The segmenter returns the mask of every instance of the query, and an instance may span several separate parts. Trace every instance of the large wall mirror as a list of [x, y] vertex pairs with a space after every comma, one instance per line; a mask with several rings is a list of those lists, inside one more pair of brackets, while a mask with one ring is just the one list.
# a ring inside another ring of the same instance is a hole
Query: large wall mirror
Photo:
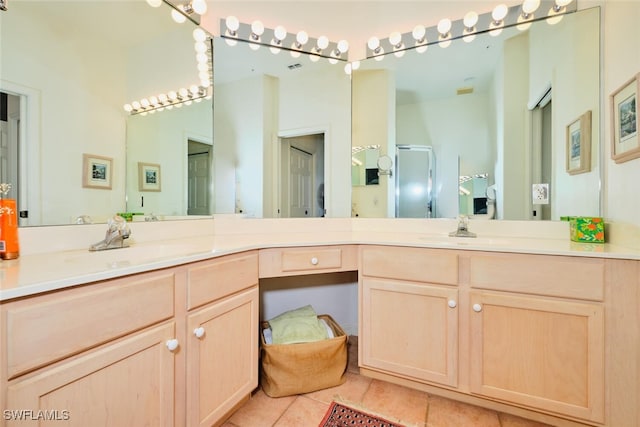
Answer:
[[249, 217], [348, 217], [350, 201], [349, 171], [351, 124], [351, 109], [350, 76], [344, 72], [345, 62], [332, 63], [326, 58], [271, 48], [236, 40], [216, 38], [214, 45], [214, 110], [215, 202], [215, 213], [240, 214]]
[[[398, 158], [396, 146], [417, 145], [432, 148], [436, 166], [434, 171], [427, 161], [416, 162], [425, 185], [413, 190], [421, 207], [412, 211], [419, 217], [454, 217], [460, 214], [499, 219], [546, 219], [557, 220], [566, 215], [600, 215], [600, 33], [600, 8], [593, 8], [566, 15], [554, 24], [541, 20], [524, 29], [515, 27], [504, 29], [499, 36], [480, 34], [472, 41], [454, 40], [446, 49], [434, 43], [426, 51], [408, 50], [400, 57], [390, 54], [362, 61], [360, 68], [353, 73], [353, 150], [370, 145], [379, 146], [380, 154]], [[393, 174], [380, 177], [380, 186], [353, 186], [353, 214], [362, 217], [399, 216], [393, 205], [400, 173], [395, 169]], [[583, 140], [591, 140], [589, 162], [585, 172], [576, 174], [568, 166], [567, 157], [575, 155], [576, 138], [573, 124], [586, 113], [590, 113], [591, 120]], [[533, 184], [548, 184], [548, 204], [533, 203]], [[396, 162], [395, 168], [409, 163]]]
[[[20, 226], [71, 224], [81, 217], [83, 221], [102, 222], [117, 212], [136, 212], [152, 215], [180, 216], [188, 214], [187, 171], [188, 155], [212, 142], [212, 100], [145, 115], [130, 115], [122, 109], [125, 103], [199, 83], [192, 31], [196, 28], [192, 22], [177, 24], [170, 17], [171, 8], [165, 3], [154, 9], [143, 1], [17, 1], [11, 3], [9, 10], [0, 14], [1, 48], [0, 90], [10, 95], [12, 108], [15, 168], [3, 168], [3, 179], [14, 183], [15, 191], [9, 195], [18, 198], [20, 211], [28, 211], [28, 218], [21, 219]], [[85, 156], [106, 163], [106, 178], [104, 185], [86, 186]], [[140, 186], [140, 165], [157, 165], [162, 187]]]

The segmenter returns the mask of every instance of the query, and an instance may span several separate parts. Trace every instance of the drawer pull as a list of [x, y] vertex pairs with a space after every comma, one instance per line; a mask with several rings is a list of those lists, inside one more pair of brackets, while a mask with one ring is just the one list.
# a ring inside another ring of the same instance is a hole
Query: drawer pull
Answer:
[[448, 306], [451, 308], [455, 308], [457, 306], [457, 302], [453, 299], [450, 299], [448, 302]]
[[200, 326], [200, 327], [194, 329], [193, 334], [198, 338], [202, 338], [205, 334], [205, 330], [204, 328]]
[[482, 307], [481, 304], [476, 303], [475, 305], [474, 303], [472, 307], [475, 312], [480, 312], [482, 311]]
[[311, 260], [311, 264], [314, 265], [318, 265], [319, 261], [317, 257], [312, 257]]
[[170, 351], [174, 351], [178, 348], [179, 344], [178, 340], [176, 339], [171, 339], [166, 341], [166, 345], [169, 350]]

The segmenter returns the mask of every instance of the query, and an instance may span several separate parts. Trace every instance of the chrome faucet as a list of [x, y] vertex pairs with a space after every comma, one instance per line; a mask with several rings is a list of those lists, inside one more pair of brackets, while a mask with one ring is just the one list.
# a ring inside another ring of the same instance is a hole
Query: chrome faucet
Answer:
[[126, 239], [128, 239], [131, 232], [124, 218], [118, 215], [116, 215], [109, 219], [107, 224], [108, 228], [104, 239], [94, 244], [90, 245], [89, 250], [92, 251], [99, 251], [127, 247]]
[[449, 237], [478, 237], [475, 233], [468, 231], [468, 217], [464, 215], [458, 216], [458, 221], [457, 230], [449, 233]]

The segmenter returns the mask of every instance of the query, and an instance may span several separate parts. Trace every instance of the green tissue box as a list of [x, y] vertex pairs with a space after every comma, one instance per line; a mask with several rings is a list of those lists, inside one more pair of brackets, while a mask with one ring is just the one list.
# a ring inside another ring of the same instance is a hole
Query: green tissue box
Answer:
[[570, 240], [577, 242], [604, 243], [605, 239], [605, 229], [603, 218], [599, 217], [569, 217], [570, 229]]

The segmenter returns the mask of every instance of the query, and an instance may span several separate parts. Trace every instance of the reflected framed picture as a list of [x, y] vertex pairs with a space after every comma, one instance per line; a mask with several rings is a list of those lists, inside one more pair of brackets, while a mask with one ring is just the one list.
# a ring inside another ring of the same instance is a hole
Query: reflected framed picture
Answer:
[[161, 191], [161, 169], [159, 164], [148, 163], [138, 162], [139, 191]]
[[566, 131], [566, 169], [569, 174], [574, 175], [591, 171], [591, 118], [592, 114], [590, 110], [583, 114], [567, 126]]
[[611, 138], [612, 158], [616, 163], [620, 163], [640, 157], [640, 146], [638, 132], [638, 115], [637, 110], [638, 94], [640, 91], [640, 72], [623, 85], [610, 96], [611, 112]]
[[112, 189], [112, 171], [113, 159], [111, 158], [84, 153], [83, 156], [83, 187], [87, 188], [104, 189]]

